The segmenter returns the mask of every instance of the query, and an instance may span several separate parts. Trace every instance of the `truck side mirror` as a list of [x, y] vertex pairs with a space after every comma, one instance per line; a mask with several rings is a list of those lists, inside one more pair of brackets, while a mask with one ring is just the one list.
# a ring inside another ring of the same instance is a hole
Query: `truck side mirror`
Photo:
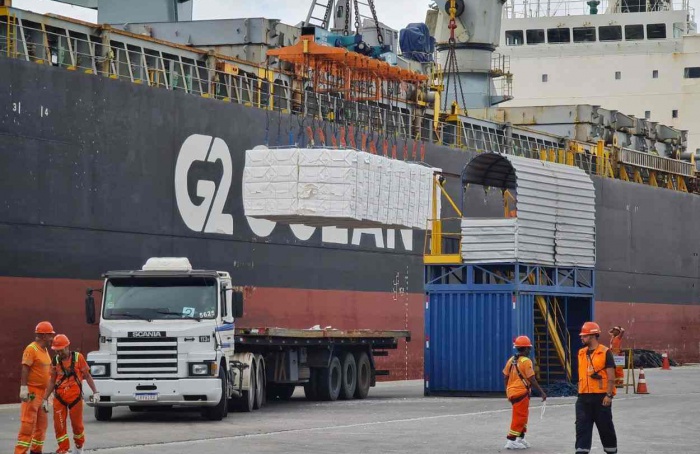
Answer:
[[243, 317], [244, 313], [244, 301], [243, 292], [239, 291], [232, 291], [232, 316], [235, 318], [239, 318]]
[[93, 295], [93, 289], [87, 289], [86, 292], [85, 305], [85, 309], [86, 323], [91, 325], [95, 323], [95, 305]]

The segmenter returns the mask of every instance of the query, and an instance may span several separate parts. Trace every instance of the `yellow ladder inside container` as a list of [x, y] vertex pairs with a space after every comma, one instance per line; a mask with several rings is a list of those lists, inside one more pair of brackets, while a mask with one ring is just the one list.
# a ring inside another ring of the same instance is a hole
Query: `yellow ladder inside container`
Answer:
[[[553, 309], [549, 311], [547, 300], [542, 295], [535, 295], [535, 302], [545, 321], [546, 328], [549, 334], [549, 337], [554, 345], [557, 356], [565, 372], [567, 380], [571, 381], [572, 376], [571, 369], [571, 354], [570, 337], [557, 299], [553, 298], [552, 303]], [[535, 276], [531, 274], [527, 277], [531, 285], [535, 285]], [[544, 353], [540, 351], [536, 351], [537, 357], [543, 357]], [[540, 375], [542, 371], [540, 365], [540, 361], [537, 361], [538, 365], [537, 368]]]

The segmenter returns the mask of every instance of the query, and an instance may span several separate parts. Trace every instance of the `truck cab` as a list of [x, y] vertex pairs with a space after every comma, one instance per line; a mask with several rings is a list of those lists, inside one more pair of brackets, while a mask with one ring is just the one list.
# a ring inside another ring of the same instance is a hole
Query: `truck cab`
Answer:
[[[202, 407], [204, 416], [214, 420], [222, 419], [228, 411], [229, 402], [243, 396], [243, 375], [252, 366], [253, 358], [236, 358], [234, 344], [235, 318], [243, 315], [243, 293], [232, 286], [230, 274], [219, 271], [193, 270], [188, 258], [150, 258], [141, 270], [108, 272], [104, 276], [99, 324], [99, 349], [88, 354], [87, 360], [101, 396], [100, 402], [87, 404], [94, 406], [97, 420], [110, 420], [113, 407], [127, 406], [136, 411], [148, 406], [175, 406]], [[86, 309], [88, 323], [95, 323], [93, 290], [88, 290]]]

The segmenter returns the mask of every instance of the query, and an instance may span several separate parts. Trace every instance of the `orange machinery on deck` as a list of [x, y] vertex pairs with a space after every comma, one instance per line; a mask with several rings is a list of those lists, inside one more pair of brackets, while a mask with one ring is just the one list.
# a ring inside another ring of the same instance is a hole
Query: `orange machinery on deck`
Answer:
[[329, 92], [344, 93], [347, 100], [358, 101], [378, 101], [388, 96], [384, 96], [382, 90], [385, 82], [401, 84], [404, 92], [406, 83], [418, 84], [428, 80], [428, 76], [395, 66], [386, 62], [359, 54], [342, 48], [319, 45], [314, 40], [314, 36], [301, 36], [298, 43], [292, 46], [267, 51], [267, 57], [276, 57], [281, 61], [295, 64], [295, 75], [299, 78], [306, 78], [312, 81], [315, 92], [320, 93]]

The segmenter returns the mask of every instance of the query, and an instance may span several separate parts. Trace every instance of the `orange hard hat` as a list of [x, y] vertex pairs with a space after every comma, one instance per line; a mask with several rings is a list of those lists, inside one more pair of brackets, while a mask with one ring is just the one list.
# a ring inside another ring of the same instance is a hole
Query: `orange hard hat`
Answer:
[[38, 334], [55, 334], [54, 328], [53, 327], [51, 323], [47, 321], [43, 321], [39, 323], [38, 323], [35, 329], [35, 333]]
[[532, 347], [532, 345], [531, 341], [528, 336], [521, 335], [516, 338], [514, 342], [514, 347]]
[[51, 347], [54, 350], [61, 350], [69, 346], [70, 342], [67, 336], [63, 334], [59, 334], [54, 337]]
[[601, 334], [601, 330], [599, 325], [597, 323], [589, 321], [584, 323], [581, 330], [580, 335], [581, 336], [600, 334]]

